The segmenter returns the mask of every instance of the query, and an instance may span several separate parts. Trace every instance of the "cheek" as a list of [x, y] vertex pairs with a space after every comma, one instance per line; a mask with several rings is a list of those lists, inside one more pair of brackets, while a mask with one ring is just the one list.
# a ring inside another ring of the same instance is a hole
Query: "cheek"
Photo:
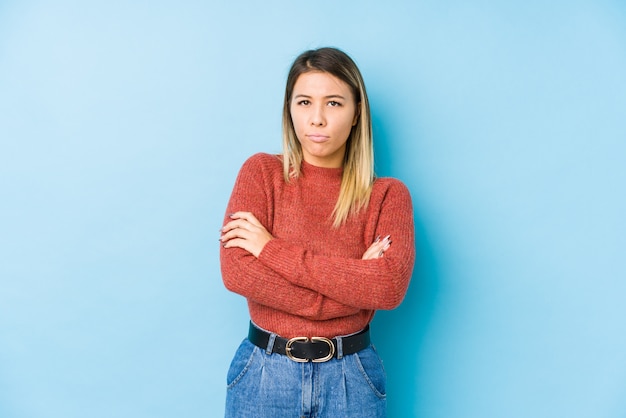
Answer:
[[341, 124], [341, 128], [344, 133], [349, 134], [354, 125], [354, 120], [352, 117], [348, 118], [347, 117], [342, 119]]
[[292, 115], [291, 119], [297, 141], [301, 143], [301, 138], [304, 133], [305, 128], [303, 124], [302, 119]]
[[296, 113], [291, 112], [291, 120], [293, 125], [296, 132], [298, 132], [302, 129], [303, 125], [302, 117], [296, 112]]

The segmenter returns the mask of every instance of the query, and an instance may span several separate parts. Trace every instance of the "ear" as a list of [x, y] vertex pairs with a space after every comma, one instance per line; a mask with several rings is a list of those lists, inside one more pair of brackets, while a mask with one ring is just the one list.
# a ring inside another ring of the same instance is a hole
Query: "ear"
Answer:
[[352, 126], [356, 126], [357, 123], [361, 113], [361, 102], [357, 102], [356, 107], [355, 115], [354, 117]]

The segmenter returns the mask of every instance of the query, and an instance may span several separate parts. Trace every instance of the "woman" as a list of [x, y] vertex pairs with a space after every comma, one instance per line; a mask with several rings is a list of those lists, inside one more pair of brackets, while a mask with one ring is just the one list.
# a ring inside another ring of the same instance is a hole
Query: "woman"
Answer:
[[411, 198], [407, 189], [399, 180], [375, 177], [373, 171], [373, 151], [370, 109], [362, 77], [355, 63], [342, 51], [332, 48], [322, 48], [305, 52], [296, 58], [288, 74], [283, 111], [283, 154], [279, 156], [256, 154], [246, 161], [240, 171], [229, 202], [221, 237], [221, 266], [224, 284], [230, 290], [247, 298], [251, 319], [249, 336], [240, 345], [227, 374], [226, 417], [384, 417], [386, 408], [385, 375], [381, 361], [370, 342], [369, 325], [377, 309], [394, 309], [404, 297], [412, 272], [415, 254]]

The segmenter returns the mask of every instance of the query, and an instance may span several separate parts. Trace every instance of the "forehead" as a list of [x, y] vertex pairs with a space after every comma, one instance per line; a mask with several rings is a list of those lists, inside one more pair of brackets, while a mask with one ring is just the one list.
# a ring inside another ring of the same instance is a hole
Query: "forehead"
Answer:
[[311, 71], [302, 74], [298, 77], [294, 85], [293, 97], [300, 94], [310, 96], [322, 96], [339, 95], [347, 98], [352, 97], [352, 91], [348, 84], [331, 74], [326, 72], [315, 71]]

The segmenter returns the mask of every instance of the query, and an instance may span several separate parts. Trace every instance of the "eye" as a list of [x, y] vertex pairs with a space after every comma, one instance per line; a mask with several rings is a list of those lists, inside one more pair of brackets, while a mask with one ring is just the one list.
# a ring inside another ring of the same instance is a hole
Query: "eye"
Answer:
[[310, 104], [310, 101], [305, 99], [301, 100], [296, 103], [299, 105], [306, 106]]
[[331, 101], [327, 104], [332, 107], [337, 107], [342, 106], [342, 103], [335, 101]]

